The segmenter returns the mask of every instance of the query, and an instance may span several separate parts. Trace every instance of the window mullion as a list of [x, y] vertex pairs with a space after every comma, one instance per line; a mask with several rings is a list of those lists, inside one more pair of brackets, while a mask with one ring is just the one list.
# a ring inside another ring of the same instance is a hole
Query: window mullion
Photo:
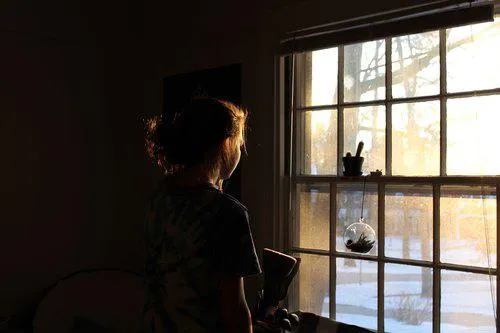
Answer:
[[433, 333], [440, 333], [440, 314], [441, 292], [441, 269], [439, 264], [440, 262], [440, 243], [439, 239], [440, 235], [440, 185], [434, 183], [433, 188]]
[[[337, 191], [337, 187], [335, 182], [331, 182], [330, 185], [330, 243], [329, 250], [330, 254], [336, 253], [336, 223], [337, 201], [336, 195]], [[336, 256], [330, 255], [330, 267], [329, 290], [329, 311], [331, 319], [336, 319]]]
[[337, 103], [338, 106], [337, 111], [337, 168], [337, 175], [341, 177], [343, 166], [342, 162], [342, 158], [344, 147], [344, 123], [343, 119], [344, 105], [343, 107], [344, 99], [344, 46], [338, 46], [338, 73], [337, 94], [338, 98]]
[[377, 287], [378, 285], [377, 292], [378, 297], [377, 300], [377, 318], [378, 320], [377, 329], [380, 333], [385, 331], [384, 322], [384, 300], [384, 293], [385, 288], [384, 283], [385, 262], [381, 259], [385, 257], [385, 182], [379, 182], [377, 187], [378, 195], [378, 262]]
[[304, 148], [305, 146], [305, 116], [303, 112], [298, 112], [296, 107], [306, 104], [302, 101], [306, 100], [304, 93], [304, 86], [307, 79], [305, 72], [308, 65], [306, 57], [299, 55], [293, 55], [293, 74], [294, 82], [292, 83], [294, 91], [292, 97], [294, 103], [292, 107], [293, 117], [293, 122], [292, 124], [295, 135], [292, 136], [295, 140], [292, 150], [294, 153], [292, 156], [293, 168], [292, 170], [293, 174], [302, 174], [305, 168]]
[[500, 333], [500, 326], [498, 323], [498, 318], [500, 318], [500, 307], [498, 306], [498, 302], [500, 298], [500, 255], [499, 257], [500, 249], [500, 191], [500, 182], [498, 182], [496, 186], [496, 271], [497, 269], [496, 276], [496, 324], [496, 333]]
[[439, 40], [440, 66], [440, 175], [445, 176], [447, 172], [446, 169], [446, 154], [447, 150], [446, 143], [447, 139], [446, 135], [447, 131], [446, 121], [447, 117], [447, 100], [446, 95], [447, 87], [446, 64], [446, 31], [447, 30], [443, 29], [439, 31], [440, 36]]
[[392, 38], [385, 38], [386, 67], [385, 79], [386, 81], [386, 96], [385, 101], [386, 111], [386, 143], [385, 141], [386, 149], [386, 153], [385, 164], [386, 170], [385, 174], [388, 176], [392, 175]]
[[283, 238], [284, 242], [283, 247], [286, 252], [291, 248], [290, 238], [291, 239], [290, 227], [293, 216], [293, 208], [294, 202], [292, 193], [292, 189], [294, 186], [293, 181], [296, 171], [295, 161], [296, 151], [294, 150], [296, 131], [294, 128], [295, 119], [294, 121], [296, 111], [295, 110], [295, 71], [296, 71], [295, 62], [296, 55], [292, 55], [288, 58], [290, 66], [288, 72], [284, 64], [285, 89], [290, 89], [289, 100], [285, 101], [285, 105], [288, 105], [289, 109], [289, 117], [286, 126], [290, 126], [288, 133], [284, 131], [287, 135], [285, 139], [285, 143], [288, 147], [289, 156], [284, 156], [287, 158], [288, 168], [286, 171], [286, 175], [288, 178], [287, 187], [288, 193], [286, 193], [288, 200], [285, 213], [286, 219], [283, 230], [285, 234]]

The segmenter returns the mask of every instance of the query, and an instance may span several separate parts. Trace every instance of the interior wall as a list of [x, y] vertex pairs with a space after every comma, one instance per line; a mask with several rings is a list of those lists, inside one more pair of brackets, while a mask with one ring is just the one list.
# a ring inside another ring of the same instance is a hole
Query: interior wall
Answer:
[[277, 186], [280, 176], [276, 171], [279, 157], [275, 127], [278, 117], [275, 107], [275, 62], [280, 39], [288, 32], [299, 29], [341, 20], [423, 3], [428, 1], [409, 1], [399, 0], [346, 2], [317, 0], [271, 1], [267, 0], [242, 2], [223, 0], [216, 3], [197, 1], [177, 4], [174, 10], [168, 1], [151, 1], [145, 8], [145, 52], [149, 60], [145, 68], [145, 108], [158, 113], [161, 107], [160, 78], [169, 75], [241, 62], [243, 70], [242, 81], [243, 105], [250, 110], [250, 131], [248, 137], [248, 157], [242, 161], [242, 201], [249, 209], [257, 249], [259, 254], [265, 246], [280, 249], [277, 241], [280, 237], [276, 228]]
[[133, 2], [111, 1], [94, 5], [88, 2], [53, 0], [40, 2], [30, 1], [3, 1], [0, 5], [0, 111], [1, 180], [0, 201], [0, 260], [2, 264], [0, 279], [0, 316], [12, 315], [36, 298], [42, 290], [62, 277], [77, 270], [93, 268], [107, 268], [140, 269], [140, 239], [144, 206], [150, 186], [149, 167], [142, 150], [142, 135], [139, 118], [143, 110], [143, 88], [140, 66], [142, 35], [142, 8]]
[[45, 1], [8, 0], [0, 2], [0, 108], [2, 117], [0, 124], [1, 163], [0, 256], [2, 268], [0, 279], [0, 316], [12, 314], [35, 298], [42, 289], [74, 270], [93, 268], [117, 268], [137, 270], [141, 267], [140, 249], [143, 213], [147, 196], [159, 174], [144, 156], [140, 116], [159, 113], [161, 109], [161, 78], [168, 75], [242, 62], [243, 74], [242, 85], [243, 103], [251, 112], [248, 148], [249, 156], [243, 160], [242, 200], [249, 208], [258, 251], [265, 247], [273, 247], [277, 174], [273, 171], [279, 153], [275, 150], [274, 63], [279, 40], [287, 31], [423, 1], [346, 2], [317, 0], [275, 0], [202, 2], [197, 0], [175, 3], [157, 0], [144, 3], [135, 0], [98, 2], [53, 0]]
[[288, 32], [298, 29], [411, 5], [423, 3], [423, 1], [390, 0], [381, 2], [365, 1], [345, 3], [318, 0], [300, 1], [287, 1], [276, 0], [239, 3], [227, 1], [219, 1], [215, 4], [203, 2], [180, 4], [172, 12], [167, 1], [157, 1], [145, 7], [145, 46], [147, 57], [151, 60], [146, 65], [146, 109], [151, 110], [160, 110], [161, 100], [159, 79], [164, 76], [219, 66], [231, 63], [241, 62], [243, 66], [243, 103], [251, 112], [248, 146], [248, 156], [243, 162], [243, 201], [249, 207], [258, 248], [273, 247], [275, 238], [274, 231], [275, 184], [277, 180], [274, 171], [278, 153], [275, 149], [275, 134], [274, 128], [277, 117], [274, 107], [275, 62], [280, 39]]

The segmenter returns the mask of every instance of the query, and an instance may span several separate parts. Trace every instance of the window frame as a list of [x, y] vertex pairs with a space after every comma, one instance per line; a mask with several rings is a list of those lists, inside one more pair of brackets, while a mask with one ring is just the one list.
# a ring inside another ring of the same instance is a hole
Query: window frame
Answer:
[[[500, 95], [500, 88], [450, 93], [446, 92], [446, 29], [439, 29], [440, 78], [440, 90], [438, 95], [396, 98], [392, 98], [392, 36], [385, 38], [386, 57], [385, 84], [386, 94], [385, 99], [374, 101], [344, 103], [343, 79], [344, 69], [344, 45], [338, 46], [338, 64], [337, 103], [330, 105], [296, 106], [295, 94], [301, 79], [296, 77], [297, 69], [296, 54], [281, 56], [280, 67], [281, 78], [280, 85], [281, 89], [287, 91], [290, 100], [286, 100], [287, 93], [280, 94], [282, 119], [288, 126], [284, 131], [285, 152], [291, 152], [281, 165], [285, 180], [283, 194], [288, 195], [282, 227], [284, 231], [283, 248], [287, 254], [311, 254], [329, 257], [329, 294], [331, 300], [336, 299], [336, 258], [342, 258], [366, 260], [377, 263], [377, 331], [384, 331], [384, 284], [384, 264], [402, 264], [414, 267], [425, 267], [432, 268], [433, 296], [433, 309], [432, 320], [433, 332], [441, 332], [441, 270], [445, 270], [492, 275], [496, 276], [496, 318], [500, 316], [500, 309], [498, 305], [500, 281], [500, 176], [446, 176], [446, 126], [447, 100], [455, 98]], [[301, 147], [298, 143], [298, 136], [303, 134], [300, 122], [300, 116], [304, 111], [337, 110], [337, 166], [342, 166], [343, 142], [343, 114], [346, 107], [374, 106], [383, 104], [386, 108], [385, 175], [378, 177], [343, 177], [341, 168], [337, 167], [337, 175], [310, 175], [300, 174]], [[497, 256], [495, 268], [481, 267], [444, 263], [440, 262], [440, 192], [443, 185], [483, 186], [494, 187], [496, 196], [496, 250]], [[439, 176], [392, 176], [391, 162], [392, 158], [392, 106], [399, 103], [420, 102], [439, 99], [440, 105], [440, 144]], [[432, 261], [385, 257], [385, 187], [393, 184], [418, 184], [432, 186], [433, 217], [432, 226], [433, 239], [432, 248]], [[337, 185], [352, 182], [361, 182], [366, 179], [367, 184], [371, 183], [377, 188], [378, 198], [378, 229], [377, 238], [378, 250], [375, 256], [336, 251], [337, 203]], [[296, 247], [292, 242], [292, 223], [297, 216], [296, 192], [297, 186], [303, 184], [329, 184], [330, 205], [330, 246], [329, 251]], [[330, 301], [330, 318], [335, 319], [336, 313], [336, 302]], [[294, 300], [290, 298], [288, 306], [293, 307]], [[286, 60], [291, 64], [287, 69]]]

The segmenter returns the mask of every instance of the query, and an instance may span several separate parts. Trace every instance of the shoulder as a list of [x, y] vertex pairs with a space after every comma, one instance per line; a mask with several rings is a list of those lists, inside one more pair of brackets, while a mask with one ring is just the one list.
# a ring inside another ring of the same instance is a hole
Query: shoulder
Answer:
[[221, 192], [219, 192], [219, 197], [218, 195], [223, 210], [231, 214], [238, 215], [243, 215], [247, 216], [248, 214], [248, 209], [238, 200], [232, 196], [228, 194]]

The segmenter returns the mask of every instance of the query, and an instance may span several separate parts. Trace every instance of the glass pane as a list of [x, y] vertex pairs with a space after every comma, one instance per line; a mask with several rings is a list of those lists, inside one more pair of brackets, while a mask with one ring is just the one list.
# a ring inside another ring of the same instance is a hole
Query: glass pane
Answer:
[[413, 185], [392, 185], [386, 187], [385, 206], [385, 255], [389, 257], [431, 261], [432, 259], [433, 233], [432, 229], [433, 213], [433, 198], [431, 186]]
[[297, 105], [302, 106], [329, 105], [337, 104], [337, 97], [338, 93], [337, 89], [338, 75], [338, 48], [330, 48], [311, 52], [307, 52], [297, 55], [297, 78], [299, 83], [297, 91]]
[[485, 96], [481, 97], [477, 97], [458, 99], [449, 99], [447, 103], [447, 175], [500, 175], [500, 157], [497, 146], [500, 141], [500, 132], [498, 129], [500, 122], [500, 113], [498, 108], [500, 104], [500, 96]]
[[288, 310], [294, 311], [301, 310], [301, 311], [314, 313], [329, 318], [329, 272], [330, 268], [328, 256], [323, 256], [299, 253], [301, 254], [296, 253], [292, 256], [301, 258], [300, 268], [297, 275], [292, 282], [289, 289], [290, 309]]
[[439, 175], [439, 161], [440, 153], [439, 149], [440, 129], [440, 114], [439, 101], [402, 104], [394, 104], [392, 111], [392, 171], [393, 175], [413, 176], [426, 176]]
[[498, 16], [493, 22], [471, 25], [450, 29], [447, 30], [447, 83], [449, 92], [487, 89], [500, 87], [500, 62], [497, 60], [500, 59], [500, 19]]
[[330, 216], [330, 205], [329, 184], [298, 184], [296, 194], [297, 210], [296, 218], [292, 226], [292, 241], [293, 245], [303, 248], [318, 249], [329, 250]]
[[343, 258], [336, 258], [337, 269], [336, 292], [336, 320], [342, 322], [359, 326], [371, 329], [377, 329], [377, 263], [363, 260], [358, 260]]
[[435, 95], [439, 94], [440, 86], [439, 37], [439, 30], [430, 32], [403, 36], [392, 38], [392, 96], [396, 98], [411, 97], [427, 95]]
[[[339, 184], [337, 190], [337, 219], [336, 242], [336, 250], [342, 252], [351, 252], [345, 246], [343, 236], [346, 229], [351, 223], [359, 222], [361, 215], [361, 210], [363, 191], [363, 182], [354, 182], [356, 183]], [[367, 182], [365, 190], [363, 209], [363, 215], [365, 223], [369, 224], [375, 231], [377, 233], [378, 229], [378, 195], [376, 185], [368, 183]], [[368, 254], [374, 255], [377, 254], [377, 242]]]
[[302, 157], [301, 170], [303, 174], [309, 174], [313, 175], [324, 174], [337, 174], [337, 110], [322, 110], [320, 111], [303, 111], [298, 113], [304, 129], [304, 135], [298, 138], [298, 142], [302, 144], [301, 148]]
[[470, 332], [496, 332], [494, 315], [496, 306], [492, 301], [492, 296], [496, 295], [496, 277], [487, 275], [461, 272], [443, 270], [441, 274], [441, 332], [445, 333]]
[[385, 40], [377, 40], [363, 43], [348, 45], [344, 47], [344, 98], [345, 102], [367, 101], [385, 99]]
[[494, 187], [487, 187], [443, 186], [441, 190], [440, 214], [441, 262], [486, 267], [496, 267], [496, 196]]
[[432, 319], [433, 303], [432, 299], [433, 283], [433, 279], [432, 268], [419, 267], [394, 264], [386, 264], [384, 278], [385, 288], [384, 292], [385, 314], [385, 330], [389, 332], [432, 332]]
[[358, 142], [363, 140], [364, 146], [361, 156], [365, 158], [362, 169], [365, 175], [377, 169], [381, 170], [385, 169], [385, 106], [366, 106], [368, 107], [350, 108], [344, 109], [344, 146], [343, 157], [348, 151], [354, 156], [356, 151]]

